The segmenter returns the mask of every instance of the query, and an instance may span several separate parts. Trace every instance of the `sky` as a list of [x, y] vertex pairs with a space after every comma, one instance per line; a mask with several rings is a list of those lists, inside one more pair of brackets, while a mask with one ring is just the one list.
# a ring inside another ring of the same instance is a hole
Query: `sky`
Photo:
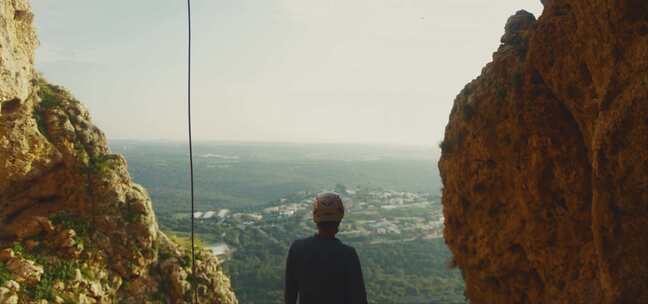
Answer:
[[[538, 15], [543, 11], [539, 0], [192, 0], [193, 20], [192, 110], [194, 139], [203, 141], [268, 142], [366, 143], [431, 146], [441, 141], [454, 98], [464, 85], [476, 77], [497, 48], [507, 18], [521, 8]], [[122, 0], [100, 1], [76, 0], [32, 0], [35, 20], [41, 43], [36, 55], [36, 66], [50, 82], [66, 87], [88, 107], [95, 123], [112, 139], [187, 141], [186, 97], [186, 2], [182, 0]]]

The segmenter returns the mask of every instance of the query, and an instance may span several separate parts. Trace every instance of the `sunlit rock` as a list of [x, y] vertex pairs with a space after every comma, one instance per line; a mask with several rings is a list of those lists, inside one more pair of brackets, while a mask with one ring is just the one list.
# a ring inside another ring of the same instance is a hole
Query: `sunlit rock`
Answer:
[[[2, 278], [9, 275], [17, 286], [0, 286], [0, 303], [183, 303], [191, 297], [190, 280], [198, 278], [196, 288], [200, 290], [199, 303], [237, 304], [228, 280], [218, 266], [218, 260], [204, 251], [200, 253], [203, 262], [195, 275], [191, 273], [189, 251], [171, 242], [159, 229], [148, 193], [130, 179], [125, 159], [109, 150], [105, 134], [93, 124], [88, 110], [64, 88], [50, 84], [34, 71], [34, 50], [38, 43], [33, 29], [31, 8], [26, 0], [14, 0], [0, 2], [0, 269]], [[168, 265], [169, 261], [177, 261], [177, 265]]]
[[467, 297], [474, 303], [648, 303], [648, 217], [646, 201], [648, 197], [648, 119], [648, 2], [631, 0], [611, 1], [574, 0], [544, 1], [545, 13], [536, 21], [529, 13], [519, 12], [508, 21], [501, 47], [479, 77], [470, 83], [456, 98], [442, 145], [443, 154], [439, 164], [444, 184], [443, 197], [445, 224], [444, 236], [465, 279]]

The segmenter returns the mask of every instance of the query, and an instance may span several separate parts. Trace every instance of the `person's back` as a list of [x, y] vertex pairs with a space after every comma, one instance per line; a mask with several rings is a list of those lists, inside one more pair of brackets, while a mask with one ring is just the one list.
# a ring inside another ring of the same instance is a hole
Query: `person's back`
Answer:
[[[357, 254], [353, 248], [345, 245], [336, 238], [329, 238], [316, 235], [305, 239], [295, 241], [291, 247], [288, 258], [286, 276], [287, 293], [296, 295], [298, 290], [300, 304], [339, 303], [366, 303], [365, 289], [359, 262]], [[292, 300], [288, 299], [287, 303], [296, 303]]]
[[[314, 211], [314, 219], [317, 223], [319, 231], [317, 235], [307, 238], [298, 240], [293, 243], [289, 251], [286, 265], [285, 284], [285, 304], [296, 304], [299, 297], [299, 304], [367, 304], [366, 293], [359, 259], [354, 248], [346, 245], [334, 237], [344, 212], [341, 201], [337, 195], [326, 194], [316, 199]], [[320, 213], [319, 200], [323, 201], [325, 210], [328, 201], [334, 200], [333, 207], [340, 206], [338, 212], [342, 213], [329, 215]]]

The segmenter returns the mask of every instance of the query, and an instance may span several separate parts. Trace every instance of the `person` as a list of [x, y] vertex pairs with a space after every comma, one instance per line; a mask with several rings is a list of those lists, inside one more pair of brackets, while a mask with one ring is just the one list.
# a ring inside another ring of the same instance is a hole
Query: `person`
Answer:
[[344, 214], [344, 208], [341, 198], [336, 193], [325, 193], [317, 196], [314, 201], [313, 212], [313, 219], [319, 231], [314, 236], [294, 241], [289, 250], [286, 265], [284, 298], [285, 296], [285, 304], [367, 304], [367, 297], [359, 258], [354, 248], [344, 244], [335, 237]]

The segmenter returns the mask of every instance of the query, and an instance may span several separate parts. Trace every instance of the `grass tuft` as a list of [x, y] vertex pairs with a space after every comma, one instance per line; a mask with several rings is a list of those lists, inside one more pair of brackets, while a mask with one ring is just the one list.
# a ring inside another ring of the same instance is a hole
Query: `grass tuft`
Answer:
[[27, 293], [32, 299], [39, 300], [55, 301], [57, 294], [53, 287], [53, 286], [56, 281], [69, 282], [76, 278], [76, 270], [80, 268], [77, 261], [61, 260], [53, 263], [43, 263], [44, 271], [43, 275], [39, 283], [26, 289]]
[[67, 212], [59, 212], [49, 217], [54, 225], [59, 225], [68, 229], [71, 229], [75, 231], [78, 237], [84, 237], [88, 235], [90, 231], [90, 226], [88, 222], [80, 216]]
[[6, 267], [6, 266], [4, 263], [0, 262], [0, 286], [3, 286], [7, 281], [12, 280], [12, 275]]

